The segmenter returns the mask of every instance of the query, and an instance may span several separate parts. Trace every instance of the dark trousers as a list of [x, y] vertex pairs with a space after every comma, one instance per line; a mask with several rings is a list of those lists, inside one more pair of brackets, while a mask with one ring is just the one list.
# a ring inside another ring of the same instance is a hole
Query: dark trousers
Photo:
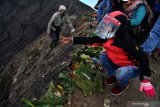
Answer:
[[53, 31], [55, 30], [51, 30], [51, 40], [50, 47], [53, 48], [57, 46], [57, 42], [59, 41], [59, 35], [60, 31], [59, 30]]

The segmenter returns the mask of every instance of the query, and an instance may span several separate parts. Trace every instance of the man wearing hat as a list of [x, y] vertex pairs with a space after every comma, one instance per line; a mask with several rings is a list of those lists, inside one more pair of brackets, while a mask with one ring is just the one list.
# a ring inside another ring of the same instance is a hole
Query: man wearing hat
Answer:
[[62, 27], [63, 26], [66, 24], [68, 24], [71, 30], [71, 33], [75, 31], [75, 30], [72, 25], [71, 21], [69, 19], [68, 15], [66, 13], [66, 7], [64, 5], [60, 5], [59, 7], [59, 11], [53, 14], [53, 15], [50, 20], [48, 24], [47, 30], [47, 34], [51, 36], [49, 37], [53, 38], [51, 39], [50, 48], [52, 49], [57, 46], [57, 43], [59, 39], [59, 35]]

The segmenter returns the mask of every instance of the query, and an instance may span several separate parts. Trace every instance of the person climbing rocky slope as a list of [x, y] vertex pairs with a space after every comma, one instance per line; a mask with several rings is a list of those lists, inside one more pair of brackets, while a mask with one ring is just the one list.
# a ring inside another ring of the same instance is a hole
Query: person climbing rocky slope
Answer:
[[93, 9], [84, 4], [77, 0], [40, 0], [36, 1], [30, 0], [1, 0], [0, 5], [0, 54], [0, 65], [6, 64], [14, 55], [22, 49], [28, 44], [34, 40], [42, 33], [46, 30], [47, 24], [54, 12], [56, 12], [60, 4], [62, 4], [66, 5], [67, 9], [67, 13], [71, 15], [79, 15], [88, 11], [92, 11]]
[[[67, 42], [61, 43], [47, 55], [47, 50], [49, 46], [49, 39], [50, 39], [44, 31], [46, 30], [46, 26], [47, 22], [52, 14], [53, 10], [51, 8], [52, 12], [51, 13], [45, 13], [44, 11], [44, 16], [42, 15], [39, 20], [44, 18], [46, 14], [51, 14], [46, 21], [39, 23], [41, 25], [42, 23], [43, 27], [35, 32], [31, 26], [34, 22], [38, 22], [38, 19], [33, 21], [30, 26], [26, 27], [24, 33], [24, 37], [18, 36], [20, 37], [19, 41], [23, 40], [25, 41], [20, 42], [16, 45], [12, 44], [15, 48], [16, 52], [19, 51], [20, 47], [25, 47], [24, 49], [14, 56], [14, 57], [8, 64], [0, 66], [0, 107], [22, 107], [23, 105], [22, 101], [21, 101], [23, 97], [29, 98], [30, 100], [41, 99], [47, 91], [49, 84], [51, 80], [55, 81], [58, 79], [58, 75], [71, 61], [68, 55], [75, 49], [80, 48], [79, 46], [73, 47], [71, 43]], [[138, 88], [139, 86], [139, 82], [138, 77], [136, 80], [132, 81], [130, 87], [120, 96], [114, 96], [110, 94], [110, 89], [113, 87], [108, 87], [104, 86], [105, 91], [101, 93], [99, 92], [94, 92], [92, 96], [84, 97], [81, 91], [77, 88], [72, 98], [71, 105], [64, 105], [67, 107], [104, 107], [104, 102], [108, 102], [109, 107], [125, 107], [133, 101], [160, 101], [160, 83], [159, 85], [160, 77], [160, 68], [159, 66], [160, 62], [151, 58], [150, 59], [150, 66], [152, 70], [152, 81], [156, 91], [156, 98], [150, 99], [145, 97], [144, 93], [139, 92]], [[79, 17], [72, 22], [78, 22], [74, 24], [77, 31], [71, 36], [77, 36], [83, 33], [93, 33], [95, 29], [91, 24], [87, 18], [87, 16]], [[3, 0], [2, 4], [7, 6], [10, 4]], [[10, 57], [6, 56], [0, 58], [5, 58], [2, 62]], [[9, 40], [5, 42], [4, 38], [2, 44], [10, 42]], [[3, 52], [10, 52], [13, 50], [7, 50], [8, 48], [5, 49], [8, 51], [0, 51]], [[7, 54], [12, 56], [15, 51]], [[18, 33], [18, 31], [21, 28], [18, 23], [19, 28], [16, 28]], [[29, 37], [24, 38], [25, 35], [29, 35]], [[17, 21], [16, 16], [13, 21]], [[29, 44], [27, 42], [35, 40]], [[10, 29], [14, 34], [14, 30]], [[43, 1], [40, 0], [43, 6]], [[43, 31], [37, 32], [42, 29]], [[29, 2], [32, 4], [35, 2]], [[20, 0], [17, 0], [21, 3]], [[14, 23], [16, 26], [16, 22]], [[50, 8], [48, 7], [49, 10], [52, 6]], [[49, 11], [46, 9], [47, 12]], [[27, 46], [24, 45], [28, 44]], [[16, 1], [15, 2], [12, 3], [16, 3]], [[36, 18], [36, 13], [35, 16]], [[18, 22], [19, 24], [19, 19]], [[8, 36], [11, 37], [13, 36]]]
[[[26, 47], [12, 59], [12, 61], [5, 66], [1, 66], [0, 71], [0, 98], [0, 106], [5, 107], [22, 107], [23, 103], [21, 101], [23, 97], [29, 98], [30, 100], [37, 99], [41, 99], [47, 91], [49, 84], [52, 79], [54, 83], [58, 79], [58, 75], [71, 61], [68, 55], [74, 51], [72, 50], [79, 48], [79, 46], [73, 47], [71, 43], [62, 43], [52, 50], [47, 57], [46, 49], [47, 51], [49, 44], [49, 38], [46, 33], [42, 33], [35, 41]], [[132, 81], [130, 87], [120, 96], [114, 96], [110, 94], [110, 90], [112, 87], [104, 87], [105, 91], [101, 93], [99, 92], [94, 92], [92, 96], [84, 97], [82, 93], [78, 88], [73, 95], [71, 105], [66, 105], [66, 107], [103, 107], [104, 101], [109, 102], [110, 107], [125, 107], [132, 101], [159, 101], [160, 97], [159, 93], [160, 93], [159, 83], [160, 79], [159, 66], [160, 62], [152, 59], [150, 59], [150, 64], [153, 71], [152, 80], [154, 84], [156, 91], [156, 98], [150, 99], [145, 97], [144, 93], [139, 92], [138, 88], [139, 86], [139, 82], [138, 77], [136, 80]], [[95, 28], [90, 26], [91, 22], [86, 21], [86, 17], [83, 17], [81, 20], [77, 19], [76, 23], [78, 27], [76, 29], [78, 30], [72, 36], [76, 36], [81, 33], [94, 33]]]

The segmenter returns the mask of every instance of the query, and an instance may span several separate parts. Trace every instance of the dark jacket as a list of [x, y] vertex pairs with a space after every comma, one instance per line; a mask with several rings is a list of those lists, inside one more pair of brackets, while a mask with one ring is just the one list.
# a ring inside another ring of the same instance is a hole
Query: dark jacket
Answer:
[[130, 20], [131, 29], [130, 30], [130, 36], [132, 36], [139, 44], [144, 42], [148, 36], [150, 31], [152, 27], [152, 22], [151, 24], [153, 17], [153, 13], [151, 9], [148, 5], [146, 1], [144, 0], [136, 0], [134, 3], [125, 10], [125, 13]]

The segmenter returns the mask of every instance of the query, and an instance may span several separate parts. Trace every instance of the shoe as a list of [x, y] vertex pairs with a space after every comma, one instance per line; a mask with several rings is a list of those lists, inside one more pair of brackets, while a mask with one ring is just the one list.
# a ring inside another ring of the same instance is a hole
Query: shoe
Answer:
[[128, 83], [125, 87], [120, 87], [120, 85], [116, 85], [116, 86], [112, 88], [111, 93], [113, 95], [119, 95], [123, 93], [123, 91], [129, 87]]
[[112, 85], [117, 82], [117, 80], [115, 76], [116, 75], [112, 76], [109, 78], [105, 80], [105, 84], [108, 85]]

